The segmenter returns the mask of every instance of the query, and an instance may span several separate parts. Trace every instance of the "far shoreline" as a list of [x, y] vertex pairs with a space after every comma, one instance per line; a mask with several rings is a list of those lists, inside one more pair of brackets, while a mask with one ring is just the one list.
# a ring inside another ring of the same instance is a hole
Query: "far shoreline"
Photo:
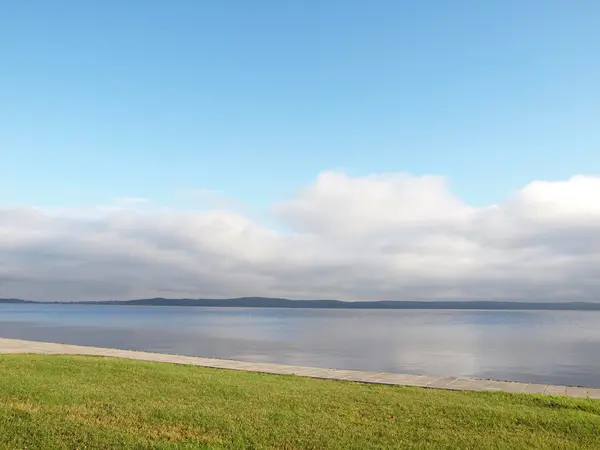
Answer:
[[237, 308], [278, 309], [318, 309], [341, 310], [429, 310], [484, 311], [600, 311], [600, 303], [588, 302], [544, 302], [488, 301], [360, 301], [320, 300], [295, 300], [280, 298], [256, 297], [241, 297], [239, 298], [213, 299], [176, 299], [160, 298], [125, 300], [91, 301], [48, 301], [26, 300], [12, 298], [0, 299], [0, 304], [41, 305], [106, 306], [151, 306], [184, 307]]

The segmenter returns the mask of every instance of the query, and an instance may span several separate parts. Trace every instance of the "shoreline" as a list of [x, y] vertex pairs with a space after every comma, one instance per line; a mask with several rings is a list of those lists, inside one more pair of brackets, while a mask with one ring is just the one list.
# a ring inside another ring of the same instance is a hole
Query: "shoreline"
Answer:
[[592, 388], [491, 380], [461, 377], [451, 377], [419, 375], [308, 367], [268, 363], [255, 363], [231, 360], [177, 355], [64, 344], [0, 338], [0, 354], [38, 354], [102, 356], [169, 363], [193, 365], [222, 369], [285, 375], [293, 375], [312, 378], [378, 384], [419, 387], [431, 389], [529, 394], [560, 395], [575, 398], [585, 398], [600, 399], [600, 388]]
[[383, 310], [414, 311], [504, 311], [509, 312], [532, 311], [547, 311], [600, 312], [600, 303], [582, 302], [541, 302], [537, 303], [508, 301], [359, 301], [323, 300], [298, 300], [263, 298], [258, 301], [251, 301], [255, 298], [218, 299], [153, 299], [98, 301], [47, 301], [0, 298], [0, 305], [47, 306], [83, 306], [156, 307], [180, 307], [264, 309], [282, 309], [303, 310], [307, 309], [340, 310], [366, 310], [379, 311]]

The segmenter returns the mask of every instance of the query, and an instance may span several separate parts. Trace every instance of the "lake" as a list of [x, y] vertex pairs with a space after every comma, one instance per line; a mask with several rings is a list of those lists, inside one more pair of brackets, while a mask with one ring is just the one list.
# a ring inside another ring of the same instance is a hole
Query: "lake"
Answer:
[[461, 376], [528, 382], [600, 387], [600, 312], [556, 311], [372, 310], [280, 309], [67, 305], [6, 305], [0, 305], [0, 337], [222, 358], [259, 362], [275, 362], [295, 365], [432, 375]]

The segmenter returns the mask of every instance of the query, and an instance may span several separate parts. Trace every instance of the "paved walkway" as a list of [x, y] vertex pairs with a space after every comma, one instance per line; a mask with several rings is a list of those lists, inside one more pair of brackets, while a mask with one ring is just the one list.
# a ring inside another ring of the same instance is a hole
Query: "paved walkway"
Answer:
[[267, 373], [303, 376], [315, 378], [341, 380], [368, 383], [423, 387], [451, 390], [498, 391], [516, 393], [531, 393], [600, 399], [600, 389], [498, 381], [467, 378], [424, 376], [350, 370], [328, 369], [265, 363], [255, 363], [207, 358], [163, 354], [50, 343], [28, 341], [0, 338], [0, 353], [72, 354], [117, 357], [141, 360], [196, 365], [206, 367]]

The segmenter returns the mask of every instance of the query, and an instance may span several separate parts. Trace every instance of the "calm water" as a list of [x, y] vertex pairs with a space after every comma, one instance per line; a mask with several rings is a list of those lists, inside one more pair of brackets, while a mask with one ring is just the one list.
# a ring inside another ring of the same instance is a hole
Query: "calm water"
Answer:
[[391, 310], [255, 309], [231, 308], [90, 306], [60, 305], [0, 305], [0, 337], [25, 339], [255, 361], [288, 363], [287, 364], [421, 374], [463, 376], [600, 387], [600, 312], [494, 311]]

